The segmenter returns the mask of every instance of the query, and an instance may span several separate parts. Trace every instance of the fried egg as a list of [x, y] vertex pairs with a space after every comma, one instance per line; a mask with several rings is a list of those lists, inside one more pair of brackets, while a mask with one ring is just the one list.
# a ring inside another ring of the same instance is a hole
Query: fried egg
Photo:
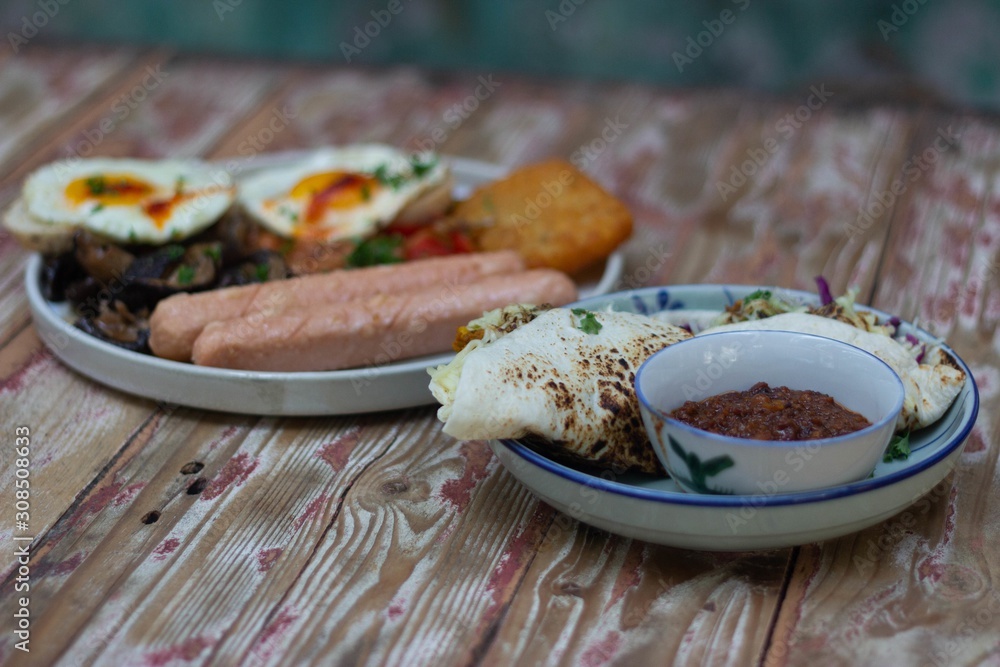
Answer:
[[371, 144], [320, 149], [289, 165], [266, 170], [245, 179], [241, 185], [239, 199], [242, 207], [257, 221], [280, 236], [328, 241], [343, 238], [369, 236], [396, 218], [405, 207], [425, 193], [447, 182], [450, 172], [432, 153], [409, 155], [389, 146]]
[[158, 243], [186, 238], [211, 225], [228, 209], [235, 199], [235, 188], [227, 171], [197, 161], [91, 158], [74, 162], [55, 162], [40, 168], [27, 178], [22, 193], [25, 211], [37, 223], [66, 227], [81, 227], [121, 242], [138, 243]]

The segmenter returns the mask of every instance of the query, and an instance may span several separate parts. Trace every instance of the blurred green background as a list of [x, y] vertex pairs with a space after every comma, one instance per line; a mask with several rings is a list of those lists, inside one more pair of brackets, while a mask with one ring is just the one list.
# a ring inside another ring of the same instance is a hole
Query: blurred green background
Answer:
[[1000, 0], [859, 0], [851, 3], [828, 0], [715, 0], [706, 2], [578, 0], [509, 0], [501, 2], [446, 0], [367, 0], [359, 2], [236, 0], [143, 0], [128, 3], [105, 0], [5, 0], [0, 13], [9, 48], [42, 11], [46, 16], [37, 41], [164, 44], [195, 52], [366, 65], [409, 63], [448, 70], [514, 71], [543, 76], [647, 81], [667, 86], [744, 86], [778, 93], [820, 82], [854, 85], [860, 91], [878, 95], [919, 96], [958, 105], [1000, 110]]

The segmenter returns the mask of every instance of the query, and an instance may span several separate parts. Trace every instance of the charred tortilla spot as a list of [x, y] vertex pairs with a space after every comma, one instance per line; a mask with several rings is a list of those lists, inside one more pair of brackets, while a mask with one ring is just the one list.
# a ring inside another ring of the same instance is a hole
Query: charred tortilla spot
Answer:
[[622, 407], [616, 397], [609, 392], [603, 392], [600, 396], [600, 403], [601, 407], [615, 415], [622, 411]]
[[[949, 366], [957, 370], [962, 370], [957, 363], [950, 353], [943, 349], [941, 349], [941, 361], [942, 365]], [[964, 376], [964, 370], [963, 373]]]

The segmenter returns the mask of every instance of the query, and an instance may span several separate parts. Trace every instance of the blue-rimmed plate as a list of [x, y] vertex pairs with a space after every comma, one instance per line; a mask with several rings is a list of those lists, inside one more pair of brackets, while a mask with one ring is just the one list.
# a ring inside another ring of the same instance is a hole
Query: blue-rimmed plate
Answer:
[[[628, 537], [677, 547], [722, 551], [736, 551], [787, 547], [830, 539], [860, 530], [897, 514], [933, 489], [953, 469], [976, 419], [979, 405], [977, 388], [969, 368], [950, 348], [944, 347], [967, 374], [967, 383], [949, 410], [938, 422], [911, 434], [912, 453], [907, 460], [879, 463], [870, 479], [822, 490], [798, 493], [715, 496], [684, 493], [671, 479], [653, 479], [638, 475], [589, 474], [561, 465], [512, 440], [491, 441], [491, 446], [501, 463], [525, 486], [549, 504], [580, 521]], [[649, 314], [668, 312], [668, 320], [682, 322], [689, 317], [695, 324], [761, 287], [751, 286], [695, 285], [640, 289], [586, 299], [578, 304], [594, 311], [603, 308]], [[808, 293], [767, 287], [788, 300], [814, 304], [817, 297]], [[905, 322], [899, 330], [929, 342], [936, 340], [932, 335]], [[885, 319], [890, 315], [865, 307]]]

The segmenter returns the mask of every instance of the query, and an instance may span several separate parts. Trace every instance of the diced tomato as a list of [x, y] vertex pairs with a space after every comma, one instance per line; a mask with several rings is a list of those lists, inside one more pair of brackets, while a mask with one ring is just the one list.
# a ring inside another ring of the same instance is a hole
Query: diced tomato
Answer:
[[452, 244], [455, 253], [470, 253], [475, 251], [472, 241], [464, 233], [457, 231], [451, 231], [451, 238]]
[[472, 252], [474, 249], [470, 241], [465, 235], [458, 231], [437, 232], [431, 228], [425, 228], [405, 238], [404, 247], [404, 252], [406, 259], [410, 260], [419, 258]]
[[452, 254], [451, 248], [437, 236], [431, 233], [418, 233], [407, 238], [404, 244], [404, 252], [407, 259], [410, 260], [419, 258]]
[[380, 233], [385, 234], [399, 234], [405, 237], [409, 237], [427, 228], [427, 224], [419, 223], [408, 224], [398, 223], [393, 223], [382, 230]]

